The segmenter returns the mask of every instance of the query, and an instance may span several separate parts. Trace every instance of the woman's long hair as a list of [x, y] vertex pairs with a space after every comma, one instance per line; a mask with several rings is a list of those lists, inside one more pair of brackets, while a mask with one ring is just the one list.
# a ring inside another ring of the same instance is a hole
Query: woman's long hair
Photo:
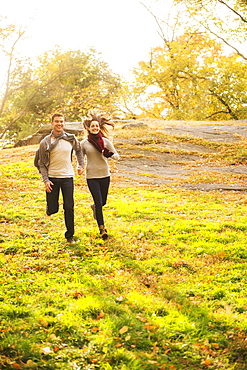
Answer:
[[94, 109], [89, 111], [88, 117], [86, 117], [83, 121], [83, 125], [86, 130], [89, 131], [89, 128], [92, 121], [98, 121], [100, 129], [102, 136], [107, 137], [109, 136], [109, 134], [107, 126], [110, 126], [114, 128], [114, 124], [111, 118], [111, 116], [103, 112], [98, 111], [97, 109]]

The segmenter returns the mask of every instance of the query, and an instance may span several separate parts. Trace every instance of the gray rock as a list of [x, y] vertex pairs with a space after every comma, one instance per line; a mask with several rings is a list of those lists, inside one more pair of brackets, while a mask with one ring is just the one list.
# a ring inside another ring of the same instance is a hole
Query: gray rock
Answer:
[[135, 122], [137, 123], [132, 123], [126, 124], [122, 126], [122, 129], [140, 127], [148, 127], [148, 125], [142, 122]]
[[[41, 127], [37, 132], [23, 139], [21, 139], [16, 143], [15, 143], [14, 147], [19, 147], [23, 146], [39, 144], [40, 141], [47, 135], [51, 132], [52, 128], [51, 124], [46, 124]], [[72, 133], [78, 136], [82, 135], [84, 130], [81, 122], [66, 122], [65, 125], [65, 131], [69, 133]]]

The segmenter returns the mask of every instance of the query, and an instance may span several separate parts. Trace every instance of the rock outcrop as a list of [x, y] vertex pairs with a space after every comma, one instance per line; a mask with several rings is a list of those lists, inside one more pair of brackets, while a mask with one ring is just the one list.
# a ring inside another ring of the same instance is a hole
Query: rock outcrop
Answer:
[[[25, 138], [18, 140], [14, 145], [14, 147], [18, 147], [32, 145], [39, 144], [42, 139], [51, 132], [52, 128], [51, 124], [46, 124], [41, 127], [37, 132]], [[84, 131], [84, 130], [83, 126], [81, 122], [66, 122], [65, 125], [65, 130], [66, 132], [75, 134], [77, 137], [81, 137], [82, 138]], [[114, 120], [114, 122], [123, 123], [128, 123], [122, 128], [129, 128], [137, 126], [143, 125], [143, 123], [136, 123], [135, 121], [131, 120]]]
[[[15, 147], [19, 147], [23, 146], [39, 144], [39, 143], [44, 137], [50, 133], [52, 128], [51, 124], [46, 124], [41, 127], [37, 132], [23, 139], [21, 139], [13, 146]], [[75, 134], [77, 136], [82, 136], [84, 130], [81, 122], [66, 122], [65, 125], [65, 130], [66, 132]]]

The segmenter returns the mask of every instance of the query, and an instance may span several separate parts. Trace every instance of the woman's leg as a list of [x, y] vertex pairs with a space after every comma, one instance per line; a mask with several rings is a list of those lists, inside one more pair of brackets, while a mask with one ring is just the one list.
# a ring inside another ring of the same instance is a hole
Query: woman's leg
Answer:
[[102, 197], [102, 206], [104, 206], [106, 204], [108, 193], [110, 182], [110, 177], [105, 177], [107, 178], [103, 178], [99, 179], [101, 195]]
[[97, 219], [98, 226], [103, 225], [104, 225], [104, 221], [102, 209], [103, 203], [101, 191], [100, 186], [100, 181], [98, 181], [102, 179], [87, 179], [87, 181], [88, 187], [90, 191], [94, 201], [95, 209], [96, 221]]

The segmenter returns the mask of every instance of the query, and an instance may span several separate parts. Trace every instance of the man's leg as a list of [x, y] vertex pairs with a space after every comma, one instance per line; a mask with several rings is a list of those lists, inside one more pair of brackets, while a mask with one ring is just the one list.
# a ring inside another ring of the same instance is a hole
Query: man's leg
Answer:
[[60, 179], [52, 178], [49, 179], [51, 180], [54, 185], [52, 186], [52, 190], [50, 193], [46, 192], [46, 212], [48, 216], [49, 216], [58, 212], [59, 208], [59, 201], [60, 183]]
[[74, 185], [73, 178], [64, 178], [66, 179], [62, 179], [61, 190], [62, 190], [63, 200], [64, 218], [66, 227], [65, 238], [68, 239], [72, 238], [74, 234]]

